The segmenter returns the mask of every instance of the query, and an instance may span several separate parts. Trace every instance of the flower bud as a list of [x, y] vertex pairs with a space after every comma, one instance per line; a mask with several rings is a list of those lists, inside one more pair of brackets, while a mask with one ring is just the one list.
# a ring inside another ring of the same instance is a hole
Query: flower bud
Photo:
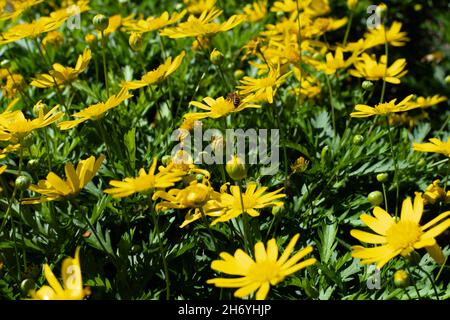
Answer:
[[370, 80], [364, 80], [362, 84], [362, 88], [367, 91], [373, 91], [374, 87], [373, 82], [369, 81]]
[[413, 250], [404, 256], [408, 262], [411, 266], [415, 266], [418, 265], [421, 259], [420, 255], [414, 250]]
[[85, 41], [89, 44], [94, 43], [97, 38], [94, 34], [90, 33], [86, 35], [84, 39], [85, 39]]
[[421, 11], [423, 8], [422, 4], [415, 4], [414, 6], [414, 10], [417, 11]]
[[355, 135], [353, 138], [353, 144], [357, 145], [361, 145], [364, 141], [364, 137], [361, 135]]
[[389, 178], [389, 175], [386, 173], [381, 173], [376, 176], [378, 182], [383, 183], [384, 183], [388, 182]]
[[450, 75], [449, 75], [445, 77], [445, 80], [446, 84], [450, 84]]
[[39, 159], [30, 159], [27, 163], [26, 168], [28, 169], [26, 170], [32, 171], [36, 170], [39, 166]]
[[134, 51], [138, 51], [142, 49], [143, 45], [142, 34], [134, 32], [130, 34], [129, 40], [129, 44], [132, 50]]
[[109, 24], [109, 19], [105, 16], [101, 14], [97, 14], [93, 19], [92, 21], [95, 28], [97, 30], [101, 32], [107, 29]]
[[247, 174], [247, 168], [246, 168], [244, 160], [236, 155], [235, 155], [227, 162], [226, 167], [226, 171], [231, 178], [236, 181], [237, 181], [241, 180], [245, 178]]
[[243, 70], [239, 69], [238, 68], [235, 72], [234, 70], [234, 76], [236, 80], [239, 80], [244, 77], [245, 73]]
[[283, 211], [284, 207], [282, 206], [274, 206], [271, 211], [274, 216], [278, 215], [279, 213]]
[[162, 157], [161, 161], [164, 166], [167, 166], [169, 163], [172, 157], [170, 155], [166, 155]]
[[0, 62], [0, 67], [2, 68], [9, 69], [11, 66], [11, 61], [9, 59], [5, 59]]
[[223, 63], [224, 57], [222, 53], [218, 50], [214, 48], [210, 55], [210, 61], [215, 65], [219, 65]]
[[327, 155], [329, 150], [329, 146], [325, 146], [322, 148], [321, 155], [321, 161], [325, 161], [325, 159]]
[[423, 167], [426, 166], [426, 160], [422, 158], [417, 162], [417, 166], [419, 167]]
[[49, 111], [48, 106], [40, 101], [33, 106], [33, 111], [36, 116], [39, 116], [40, 113], [45, 113]]
[[358, 0], [347, 0], [347, 7], [351, 10], [355, 9], [355, 8], [357, 5], [358, 4]]
[[396, 287], [403, 288], [409, 286], [410, 282], [410, 278], [408, 272], [407, 272], [404, 270], [399, 270], [395, 272], [393, 277], [394, 279], [394, 283]]
[[383, 3], [382, 3], [378, 5], [376, 10], [376, 14], [380, 19], [382, 21], [386, 18], [388, 9], [387, 5]]
[[18, 190], [24, 190], [28, 189], [32, 182], [30, 177], [23, 175], [19, 176], [18, 176], [15, 181], [15, 184]]
[[187, 187], [179, 193], [182, 200], [181, 199], [181, 204], [187, 207], [192, 208], [198, 208], [204, 206], [209, 199], [210, 188], [204, 184], [200, 183], [196, 183]]
[[382, 204], [383, 202], [383, 194], [379, 191], [374, 191], [370, 193], [369, 194], [367, 198], [370, 203], [374, 206], [378, 206]]
[[21, 282], [20, 287], [23, 293], [28, 294], [29, 291], [34, 289], [35, 287], [35, 282], [31, 279], [25, 279]]

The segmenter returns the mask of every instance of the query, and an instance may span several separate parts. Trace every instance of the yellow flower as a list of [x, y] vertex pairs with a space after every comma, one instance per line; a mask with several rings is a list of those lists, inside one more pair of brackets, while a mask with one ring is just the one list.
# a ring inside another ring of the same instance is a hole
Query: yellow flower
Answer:
[[217, 287], [228, 288], [240, 288], [233, 293], [235, 297], [243, 298], [257, 291], [255, 298], [262, 301], [266, 298], [271, 286], [276, 285], [284, 280], [288, 276], [300, 270], [312, 265], [316, 262], [316, 258], [310, 258], [300, 262], [305, 256], [312, 252], [313, 248], [309, 246], [299, 251], [290, 257], [298, 240], [299, 236], [297, 233], [290, 241], [282, 255], [278, 258], [279, 250], [275, 239], [268, 240], [266, 248], [263, 242], [259, 242], [255, 244], [254, 252], [255, 260], [242, 250], [238, 249], [233, 256], [226, 252], [220, 253], [221, 260], [216, 260], [211, 263], [211, 268], [219, 272], [240, 277], [228, 278], [216, 278], [208, 280], [207, 283], [216, 285]]
[[197, 120], [205, 118], [210, 118], [215, 119], [220, 118], [227, 115], [231, 113], [239, 112], [247, 108], [260, 108], [260, 106], [246, 103], [242, 102], [236, 107], [231, 99], [225, 99], [224, 97], [220, 97], [216, 99], [209, 97], [205, 97], [203, 100], [206, 104], [199, 102], [193, 101], [189, 104], [208, 112], [190, 113], [184, 115], [185, 119], [190, 120]]
[[[26, 10], [44, 1], [42, 0], [23, 0], [19, 1], [10, 1], [9, 5], [11, 5], [12, 9], [11, 11], [3, 10], [6, 8], [1, 8], [0, 13], [0, 20], [7, 20], [14, 19], [18, 17]], [[6, 0], [4, 4], [6, 5]]]
[[[0, 167], [0, 175], [4, 173], [6, 171], [7, 167], [8, 166], [4, 165]], [[0, 186], [0, 192], [4, 191], [3, 190]]]
[[200, 14], [205, 11], [210, 10], [213, 8], [217, 0], [183, 0], [184, 3], [187, 7], [188, 12], [194, 14]]
[[[45, 127], [59, 120], [65, 114], [62, 112], [56, 112], [60, 106], [56, 106], [47, 113], [45, 115], [43, 108], [39, 109], [38, 117], [31, 120], [25, 118], [24, 114], [20, 110], [14, 111], [6, 111], [0, 114], [0, 140], [16, 143], [26, 136], [34, 130]], [[41, 104], [40, 100], [37, 104]]]
[[28, 188], [34, 192], [41, 194], [41, 196], [36, 198], [30, 198], [23, 201], [24, 204], [33, 204], [51, 201], [60, 200], [67, 197], [77, 195], [93, 178], [99, 169], [105, 158], [103, 154], [96, 160], [94, 156], [92, 156], [87, 159], [80, 161], [75, 169], [72, 163], [65, 164], [65, 168], [66, 180], [61, 179], [59, 176], [52, 172], [48, 174], [45, 180], [40, 180], [37, 185], [32, 185]]
[[98, 120], [102, 116], [109, 110], [118, 106], [125, 100], [133, 96], [134, 95], [129, 94], [127, 88], [122, 88], [120, 92], [116, 95], [111, 96], [105, 103], [101, 102], [90, 106], [72, 115], [73, 118], [77, 118], [76, 120], [64, 121], [58, 124], [58, 127], [62, 130], [68, 130], [80, 124], [89, 120]]
[[37, 291], [32, 290], [30, 293], [32, 299], [39, 300], [83, 300], [85, 296], [90, 294], [90, 290], [87, 288], [83, 288], [82, 276], [81, 272], [79, 256], [80, 247], [77, 247], [74, 258], [69, 257], [64, 260], [61, 268], [63, 284], [62, 286], [50, 268], [50, 266], [46, 264], [44, 266], [44, 275], [49, 285], [44, 285]]
[[397, 104], [396, 103], [397, 99], [394, 99], [388, 102], [378, 104], [374, 107], [369, 107], [371, 106], [359, 104], [355, 106], [355, 111], [350, 114], [351, 117], [361, 118], [368, 117], [376, 115], [387, 115], [391, 113], [402, 112], [410, 110], [419, 107], [415, 104], [409, 102], [415, 95], [410, 95]]
[[46, 46], [50, 44], [57, 46], [58, 46], [64, 42], [64, 34], [58, 31], [51, 31], [43, 38], [42, 43], [45, 47]]
[[166, 11], [159, 17], [149, 17], [143, 21], [143, 19], [139, 20], [132, 20], [130, 19], [124, 22], [123, 21], [124, 29], [128, 32], [132, 32], [145, 33], [154, 31], [175, 23], [181, 19], [186, 15], [187, 11], [183, 10], [182, 12], [178, 13], [176, 12], [171, 15]]
[[264, 95], [266, 100], [270, 103], [273, 103], [273, 97], [275, 96], [277, 88], [285, 81], [287, 77], [291, 75], [292, 71], [290, 71], [282, 76], [280, 73], [280, 65], [278, 68], [270, 67], [269, 72], [267, 76], [263, 78], [253, 78], [246, 76], [240, 81], [243, 85], [236, 87], [239, 89], [241, 89], [240, 94], [245, 95], [252, 93], [256, 95]]
[[11, 74], [6, 77], [6, 83], [2, 88], [4, 94], [7, 98], [12, 99], [17, 95], [19, 91], [24, 89], [25, 85], [25, 81], [22, 75], [18, 74]]
[[73, 9], [74, 7], [63, 8], [52, 13], [48, 16], [43, 17], [29, 23], [23, 23], [12, 27], [8, 30], [0, 34], [0, 45], [17, 41], [28, 37], [35, 38], [44, 33], [56, 30], [61, 27], [64, 22], [70, 17], [74, 15], [85, 11], [89, 9], [88, 5], [89, 1], [87, 0], [81, 0], [76, 3], [76, 7], [78, 10]]
[[112, 180], [109, 184], [115, 188], [104, 189], [104, 192], [110, 194], [116, 198], [120, 198], [127, 197], [135, 193], [151, 191], [154, 189], [162, 189], [174, 186], [176, 182], [180, 181], [185, 174], [185, 172], [178, 170], [173, 170], [161, 171], [156, 174], [155, 173], [157, 163], [157, 159], [155, 157], [148, 173], [147, 174], [144, 168], [140, 169], [138, 177], [132, 178], [127, 177], [122, 181]]
[[347, 0], [347, 7], [351, 10], [353, 10], [357, 5], [359, 0]]
[[366, 41], [368, 45], [366, 48], [373, 47], [379, 45], [385, 44], [386, 42], [393, 46], [399, 47], [404, 46], [409, 39], [406, 32], [401, 32], [402, 23], [398, 22], [399, 21], [394, 21], [388, 31], [387, 29], [385, 36], [385, 28], [383, 24], [380, 24], [378, 27], [370, 29], [367, 34], [365, 34]]
[[247, 20], [251, 22], [256, 22], [262, 20], [266, 16], [267, 12], [267, 2], [265, 1], [256, 1], [258, 2], [254, 2], [251, 4], [246, 5], [243, 10], [244, 12], [247, 16]]
[[342, 48], [337, 48], [335, 52], [335, 56], [330, 52], [326, 54], [326, 62], [324, 63], [319, 64], [317, 68], [318, 70], [322, 70], [327, 74], [334, 74], [337, 70], [342, 69], [344, 69], [348, 67], [353, 63], [355, 59], [355, 55], [353, 55], [346, 60], [344, 60], [343, 52]]
[[[228, 221], [237, 217], [245, 211], [245, 213], [253, 217], [259, 216], [260, 214], [257, 210], [268, 207], [279, 207], [283, 206], [283, 201], [277, 201], [277, 199], [283, 198], [287, 195], [279, 193], [284, 189], [282, 188], [275, 191], [266, 193], [267, 187], [262, 187], [258, 188], [256, 182], [252, 182], [247, 185], [246, 193], [241, 193], [239, 186], [230, 186], [231, 195], [225, 192], [222, 192], [220, 201], [225, 210], [221, 216], [213, 221], [212, 225], [222, 222]], [[241, 196], [242, 194], [242, 203], [241, 200]]]
[[387, 60], [385, 55], [382, 55], [378, 63], [374, 56], [369, 56], [368, 54], [364, 53], [361, 58], [354, 63], [355, 69], [349, 71], [350, 74], [355, 77], [364, 78], [368, 80], [378, 80], [383, 79], [387, 82], [394, 84], [400, 84], [400, 78], [407, 74], [407, 70], [405, 70], [406, 64], [406, 59], [398, 59], [389, 67], [387, 67]]
[[429, 97], [423, 97], [421, 96], [414, 99], [409, 103], [414, 104], [421, 108], [427, 108], [435, 105], [448, 100], [449, 99], [445, 96], [436, 95]]
[[87, 48], [78, 58], [75, 68], [69, 67], [65, 67], [58, 63], [53, 64], [53, 70], [49, 70], [49, 74], [41, 74], [36, 77], [31, 83], [31, 85], [40, 88], [48, 88], [53, 86], [58, 85], [58, 86], [67, 84], [75, 80], [78, 76], [80, 74], [85, 71], [91, 59], [91, 50]]
[[426, 188], [426, 190], [423, 195], [424, 202], [425, 204], [430, 203], [435, 205], [436, 201], [441, 200], [445, 203], [446, 203], [450, 202], [450, 191], [445, 191], [441, 186], [440, 180], [436, 180]]
[[185, 51], [182, 51], [172, 62], [172, 57], [167, 58], [167, 59], [164, 63], [154, 70], [148, 72], [139, 80], [124, 82], [121, 86], [129, 90], [133, 90], [152, 85], [162, 81], [170, 76], [174, 72], [178, 69], [182, 62], [185, 55]]
[[222, 14], [221, 10], [213, 8], [209, 11], [203, 11], [199, 18], [192, 15], [190, 15], [187, 21], [179, 24], [178, 26], [170, 28], [166, 28], [160, 31], [160, 36], [167, 36], [174, 39], [179, 38], [206, 36], [211, 36], [217, 33], [227, 31], [242, 23], [246, 19], [246, 15], [233, 15], [225, 23], [217, 23], [212, 21]]
[[220, 193], [214, 191], [206, 179], [203, 183], [201, 183], [194, 181], [187, 187], [183, 189], [172, 189], [167, 192], [163, 191], [157, 191], [153, 196], [153, 200], [162, 199], [166, 201], [159, 203], [156, 207], [157, 210], [179, 209], [190, 209], [186, 215], [185, 220], [180, 226], [180, 229], [191, 223], [202, 218], [204, 216], [211, 216], [216, 217], [220, 215], [222, 210], [219, 200], [220, 200]]
[[430, 152], [439, 153], [444, 155], [448, 157], [450, 157], [450, 142], [449, 138], [447, 138], [447, 142], [444, 142], [436, 138], [433, 138], [429, 139], [430, 143], [414, 143], [413, 146], [413, 150], [421, 152]]
[[441, 260], [442, 252], [436, 242], [435, 238], [450, 226], [450, 219], [443, 220], [450, 215], [450, 211], [441, 214], [422, 226], [420, 224], [423, 211], [423, 199], [419, 192], [415, 197], [413, 206], [410, 197], [403, 201], [400, 219], [397, 221], [390, 215], [380, 207], [375, 207], [373, 211], [374, 216], [362, 214], [360, 218], [375, 234], [355, 229], [351, 231], [351, 235], [362, 242], [373, 244], [381, 244], [381, 246], [367, 248], [360, 246], [352, 246], [352, 257], [362, 259], [361, 263], [366, 264], [376, 263], [378, 268], [382, 268], [386, 263], [398, 255], [407, 256], [416, 249], [427, 248], [431, 256]]

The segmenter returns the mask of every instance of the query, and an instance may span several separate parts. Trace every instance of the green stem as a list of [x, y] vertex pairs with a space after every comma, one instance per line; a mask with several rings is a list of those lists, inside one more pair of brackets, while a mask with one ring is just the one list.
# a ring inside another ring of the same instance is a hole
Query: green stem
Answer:
[[427, 277], [430, 281], [432, 285], [434, 293], [435, 293], [436, 297], [437, 300], [441, 300], [440, 299], [435, 283], [435, 282], [429, 273], [425, 270], [419, 265], [418, 264], [418, 269], [422, 271]]
[[204, 222], [206, 229], [207, 229], [210, 236], [212, 240], [214, 247], [214, 251], [217, 251], [218, 247], [211, 229], [210, 225], [207, 220], [206, 214], [204, 212], [203, 207], [200, 207], [199, 209], [201, 213], [203, 222]]
[[150, 197], [151, 205], [150, 204], [151, 212], [151, 213], [155, 229], [157, 236], [158, 245], [163, 265], [165, 282], [166, 286], [166, 300], [170, 300], [170, 283], [168, 266], [166, 258], [166, 254], [164, 248], [160, 234], [158, 219], [155, 208], [153, 202]]
[[398, 217], [398, 208], [399, 192], [398, 171], [398, 165], [397, 160], [395, 155], [393, 139], [391, 133], [391, 126], [390, 126], [388, 117], [386, 115], [386, 120], [388, 132], [388, 135], [390, 144], [391, 154], [394, 164], [394, 181], [396, 188], [396, 197], [395, 216]]
[[104, 31], [101, 31], [101, 35], [102, 39], [101, 38], [102, 46], [102, 57], [103, 61], [104, 77], [105, 85], [107, 93], [108, 99], [110, 96], [110, 94], [108, 80], [108, 76], [106, 60], [106, 52], [105, 54], [106, 48], [106, 39], [104, 33]]
[[386, 187], [384, 183], [382, 183], [383, 195], [384, 196], [385, 210], [386, 212], [390, 212], [388, 210], [388, 203], [386, 191]]
[[386, 26], [382, 26], [384, 27], [385, 46], [385, 50], [386, 62], [385, 71], [383, 79], [383, 83], [380, 100], [380, 104], [384, 102], [384, 99], [386, 87], [386, 78], [388, 66], [388, 61], [389, 54], [387, 37], [386, 30]]
[[354, 12], [352, 9], [349, 18], [349, 22], [348, 22], [344, 38], [343, 42], [343, 46], [345, 47], [347, 43], [348, 38], [351, 27], [354, 14]]
[[240, 181], [236, 183], [239, 189], [239, 193], [241, 206], [243, 222], [244, 230], [243, 234], [245, 243], [245, 247], [247, 252], [250, 253], [249, 247], [250, 249], [253, 245], [250, 242], [249, 237], [248, 239], [249, 233], [249, 224], [247, 215], [244, 204], [242, 192], [241, 182]]
[[334, 107], [334, 103], [332, 89], [331, 84], [329, 80], [329, 78], [327, 74], [325, 74], [327, 85], [329, 93], [330, 105], [331, 103], [332, 119], [333, 131], [336, 132], [335, 115]]

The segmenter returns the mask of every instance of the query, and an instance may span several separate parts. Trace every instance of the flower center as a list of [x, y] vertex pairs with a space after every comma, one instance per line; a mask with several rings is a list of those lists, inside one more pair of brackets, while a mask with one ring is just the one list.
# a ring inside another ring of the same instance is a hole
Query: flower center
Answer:
[[400, 221], [391, 227], [390, 227], [386, 234], [388, 243], [396, 249], [405, 249], [412, 248], [415, 243], [419, 240], [422, 233], [420, 229], [418, 224], [410, 221]]
[[265, 260], [267, 261], [259, 262], [255, 263], [250, 269], [248, 273], [250, 278], [255, 282], [271, 282], [271, 284], [276, 284], [282, 281], [284, 277], [281, 272], [281, 269], [276, 263]]

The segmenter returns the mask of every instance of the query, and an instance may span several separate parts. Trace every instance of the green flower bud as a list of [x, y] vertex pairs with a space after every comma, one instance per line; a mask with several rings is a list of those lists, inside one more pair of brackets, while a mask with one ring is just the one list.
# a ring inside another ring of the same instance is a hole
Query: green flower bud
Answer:
[[38, 116], [40, 112], [41, 112], [45, 113], [49, 111], [48, 106], [40, 101], [33, 106], [33, 111], [36, 116]]
[[11, 61], [9, 59], [5, 59], [0, 62], [0, 67], [2, 68], [9, 69], [11, 66]]
[[30, 159], [27, 163], [26, 167], [28, 171], [33, 171], [37, 169], [38, 169], [39, 165], [39, 159]]
[[246, 168], [244, 160], [236, 155], [234, 155], [231, 159], [231, 160], [227, 162], [226, 166], [226, 171], [231, 178], [236, 181], [239, 181], [245, 178], [247, 174], [247, 168]]
[[353, 144], [357, 145], [361, 145], [364, 141], [364, 137], [361, 135], [355, 135], [353, 138]]
[[27, 176], [23, 175], [19, 176], [18, 176], [15, 181], [15, 184], [19, 191], [20, 190], [24, 190], [28, 189], [30, 185], [32, 182], [31, 178]]
[[210, 56], [210, 60], [214, 65], [218, 65], [222, 64], [223, 60], [224, 60], [224, 56], [223, 55], [219, 50], [215, 49], [211, 52]]
[[374, 206], [378, 206], [382, 204], [383, 202], [383, 194], [379, 191], [374, 191], [370, 193], [367, 198], [370, 203]]
[[142, 49], [143, 45], [142, 34], [134, 32], [130, 34], [129, 40], [129, 44], [132, 50], [134, 51], [138, 51]]
[[445, 80], [446, 84], [450, 84], [450, 75], [449, 75], [445, 77]]
[[417, 166], [420, 167], [425, 167], [426, 165], [426, 163], [425, 159], [422, 158], [417, 162]]
[[410, 285], [410, 278], [408, 272], [407, 272], [404, 270], [399, 270], [395, 272], [393, 277], [395, 286], [400, 288], [404, 288]]
[[244, 77], [245, 73], [243, 70], [239, 69], [237, 69], [234, 73], [234, 75], [235, 79], [239, 80]]
[[414, 250], [405, 256], [405, 257], [408, 262], [411, 265], [409, 266], [414, 266], [418, 265], [421, 259], [420, 255]]
[[167, 166], [172, 157], [170, 155], [166, 155], [162, 157], [161, 161], [164, 166]]
[[21, 282], [20, 287], [21, 289], [24, 294], [28, 294], [29, 291], [34, 289], [35, 287], [35, 282], [31, 279], [25, 279]]
[[376, 12], [377, 16], [379, 17], [381, 21], [384, 21], [387, 15], [388, 8], [386, 4], [382, 3], [378, 5], [375, 12]]
[[389, 175], [386, 173], [381, 173], [376, 176], [378, 182], [383, 183], [384, 183], [388, 182], [389, 178]]
[[367, 91], [373, 91], [374, 87], [373, 83], [371, 81], [365, 80], [362, 84], [362, 88]]
[[101, 14], [97, 14], [93, 19], [92, 21], [95, 28], [97, 30], [101, 32], [107, 29], [109, 25], [109, 19], [105, 16]]
[[283, 211], [284, 207], [282, 206], [274, 206], [271, 211], [274, 216], [279, 214], [279, 213]]

